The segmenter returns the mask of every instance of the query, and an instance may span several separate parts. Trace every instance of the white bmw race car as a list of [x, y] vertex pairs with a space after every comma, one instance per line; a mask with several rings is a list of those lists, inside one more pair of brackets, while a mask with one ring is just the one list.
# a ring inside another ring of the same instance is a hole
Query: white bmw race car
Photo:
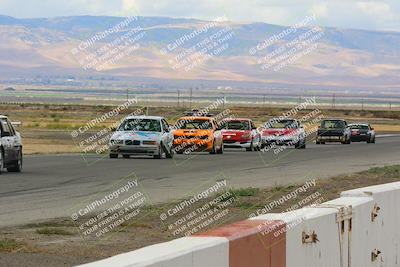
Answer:
[[109, 154], [110, 158], [117, 158], [121, 154], [124, 158], [128, 158], [132, 155], [147, 155], [152, 156], [157, 159], [163, 158], [165, 154], [165, 158], [172, 158], [174, 153], [172, 148], [173, 142], [173, 135], [167, 122], [163, 117], [149, 116], [129, 116], [131, 117], [126, 117], [110, 138], [109, 149], [110, 150]]
[[8, 116], [0, 115], [0, 174], [6, 168], [10, 172], [21, 172], [22, 170], [23, 159], [22, 148], [22, 142], [21, 138], [20, 133], [13, 128], [21, 123], [11, 123], [7, 117]]

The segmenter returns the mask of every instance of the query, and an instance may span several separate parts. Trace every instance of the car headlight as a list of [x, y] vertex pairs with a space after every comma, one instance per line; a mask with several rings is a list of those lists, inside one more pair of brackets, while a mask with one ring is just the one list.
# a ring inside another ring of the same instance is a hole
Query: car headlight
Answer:
[[242, 138], [248, 139], [251, 138], [251, 133], [246, 133], [242, 135]]
[[143, 141], [143, 145], [157, 145], [157, 141]]
[[124, 141], [122, 140], [110, 140], [110, 144], [113, 145], [123, 144]]

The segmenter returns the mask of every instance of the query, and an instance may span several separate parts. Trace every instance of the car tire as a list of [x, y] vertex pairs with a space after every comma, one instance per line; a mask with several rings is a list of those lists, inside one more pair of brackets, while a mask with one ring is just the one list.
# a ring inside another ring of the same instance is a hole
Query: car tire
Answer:
[[254, 146], [253, 141], [252, 141], [249, 148], [245, 148], [247, 149], [245, 150], [250, 152], [251, 150], [251, 152], [255, 151], [255, 150]]
[[303, 140], [299, 142], [298, 149], [305, 149], [306, 147], [306, 142], [307, 141]]
[[126, 154], [124, 154], [122, 155], [124, 159], [129, 159], [130, 157], [130, 155]]
[[118, 158], [118, 154], [110, 153], [109, 156], [109, 158], [115, 159], [113, 158]]
[[213, 142], [212, 150], [208, 153], [212, 154], [216, 154], [216, 151], [215, 142]]
[[0, 174], [2, 173], [4, 165], [4, 157], [2, 148], [0, 146]]
[[23, 167], [23, 158], [22, 151], [19, 152], [18, 160], [15, 161], [13, 166], [12, 167], [8, 167], [7, 170], [10, 172], [21, 172]]
[[218, 149], [217, 154], [223, 154], [224, 152], [224, 146], [222, 143], [221, 146], [219, 150]]
[[163, 149], [162, 142], [159, 146], [158, 153], [157, 155], [153, 155], [153, 158], [156, 159], [162, 159], [163, 151]]
[[371, 143], [375, 144], [376, 142], [375, 137], [374, 137], [371, 142]]
[[174, 149], [173, 151], [172, 146], [169, 151], [167, 148], [163, 148], [165, 149], [166, 158], [171, 158], [169, 159], [173, 158], [174, 154]]

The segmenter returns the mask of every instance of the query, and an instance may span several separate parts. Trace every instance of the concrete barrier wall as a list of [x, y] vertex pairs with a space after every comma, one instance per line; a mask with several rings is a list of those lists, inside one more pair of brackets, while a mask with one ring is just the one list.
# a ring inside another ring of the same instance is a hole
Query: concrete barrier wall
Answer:
[[[369, 197], [373, 199], [373, 206], [370, 210], [366, 211], [366, 217], [362, 224], [369, 239], [365, 242], [360, 238], [354, 240], [353, 244], [353, 249], [357, 255], [361, 255], [370, 259], [373, 257], [372, 253], [378, 254], [374, 261], [369, 260], [369, 265], [361, 265], [364, 266], [382, 266], [395, 267], [400, 266], [400, 183], [393, 183], [368, 187], [344, 192], [340, 195], [343, 197]], [[357, 260], [353, 257], [353, 261]]]
[[191, 237], [187, 237], [141, 249], [82, 266], [89, 267], [118, 266], [187, 267], [286, 267], [376, 267], [400, 267], [400, 183], [393, 183], [343, 192], [340, 198], [315, 206], [309, 207], [286, 213], [264, 215], [223, 227], [211, 230], [205, 233]]

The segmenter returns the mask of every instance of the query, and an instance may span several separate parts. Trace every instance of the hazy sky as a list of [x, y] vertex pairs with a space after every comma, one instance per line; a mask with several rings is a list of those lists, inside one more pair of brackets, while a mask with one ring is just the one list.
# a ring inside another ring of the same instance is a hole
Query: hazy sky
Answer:
[[146, 16], [163, 16], [207, 19], [211, 19], [225, 15], [231, 20], [248, 22], [260, 21], [274, 24], [289, 25], [301, 21], [305, 16], [315, 13], [318, 17], [317, 25], [326, 26], [379, 30], [391, 30], [400, 31], [400, 0], [63, 0], [0, 0], [0, 14], [22, 18], [33, 17], [48, 17], [78, 15], [106, 15], [123, 16], [135, 14]]

